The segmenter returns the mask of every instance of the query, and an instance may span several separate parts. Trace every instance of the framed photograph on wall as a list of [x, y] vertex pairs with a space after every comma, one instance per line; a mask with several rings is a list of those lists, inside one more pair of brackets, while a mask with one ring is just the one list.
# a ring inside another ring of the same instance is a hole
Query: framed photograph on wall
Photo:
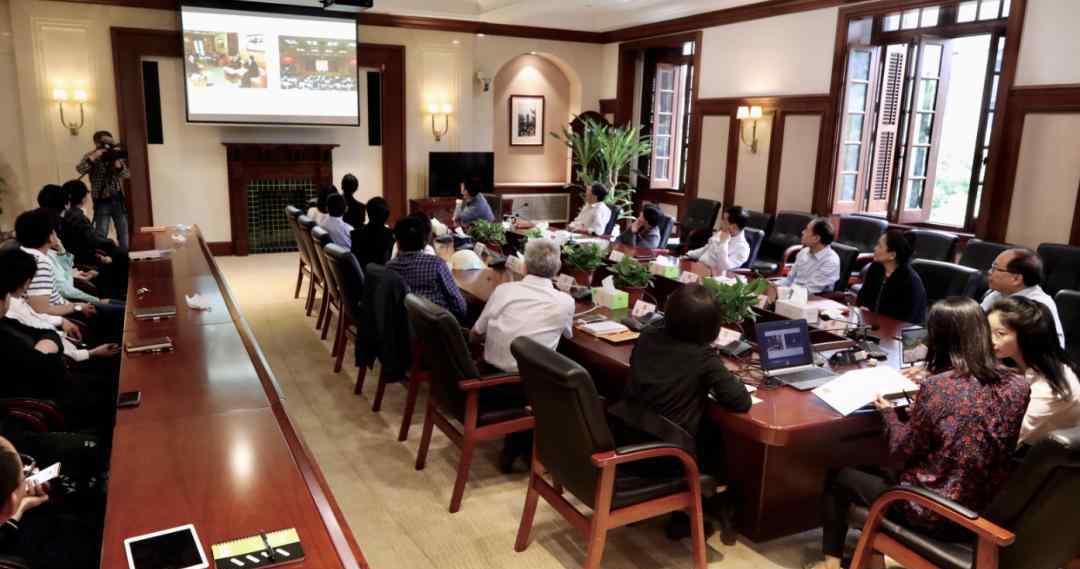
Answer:
[[510, 95], [509, 110], [510, 146], [544, 146], [545, 110], [545, 96]]

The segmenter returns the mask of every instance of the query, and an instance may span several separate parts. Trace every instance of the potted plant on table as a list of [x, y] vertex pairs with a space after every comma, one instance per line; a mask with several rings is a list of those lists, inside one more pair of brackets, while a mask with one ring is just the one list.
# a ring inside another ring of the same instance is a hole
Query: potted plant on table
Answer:
[[602, 184], [608, 191], [605, 203], [619, 212], [619, 219], [635, 219], [632, 210], [637, 177], [645, 177], [634, 167], [639, 158], [652, 154], [651, 137], [641, 133], [642, 128], [629, 125], [618, 127], [608, 125], [589, 118], [583, 118], [583, 129], [579, 134], [564, 126], [562, 133], [551, 133], [553, 137], [567, 145], [572, 151], [575, 171], [582, 184], [576, 188], [582, 193], [595, 183]]
[[642, 297], [646, 288], [652, 284], [652, 275], [646, 266], [631, 257], [627, 256], [609, 268], [614, 277], [614, 283], [617, 289], [627, 292], [628, 296], [628, 306], [632, 308]]
[[604, 251], [597, 243], [569, 243], [563, 246], [563, 263], [566, 268], [565, 273], [574, 277], [577, 283], [582, 286], [591, 286], [595, 270], [604, 265], [605, 260]]
[[768, 287], [767, 280], [759, 278], [752, 281], [737, 280], [733, 283], [720, 282], [715, 279], [709, 278], [703, 280], [703, 286], [711, 292], [716, 299], [720, 312], [722, 324], [743, 333], [745, 332], [742, 325], [746, 320], [756, 321], [756, 315], [752, 309], [759, 303], [760, 295], [764, 294]]
[[490, 222], [482, 220], [478, 220], [471, 224], [467, 232], [468, 235], [478, 242], [483, 243], [488, 249], [496, 252], [502, 255], [502, 248], [506, 243], [505, 229], [501, 223]]

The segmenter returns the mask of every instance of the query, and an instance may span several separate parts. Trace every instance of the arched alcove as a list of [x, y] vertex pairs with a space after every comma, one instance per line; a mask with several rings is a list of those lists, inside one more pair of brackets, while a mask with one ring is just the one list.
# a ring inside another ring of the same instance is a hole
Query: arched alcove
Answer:
[[[577, 81], [577, 99], [575, 103], [572, 77], [567, 74], [565, 63], [545, 54], [522, 54], [509, 60], [496, 73], [493, 83], [493, 150], [495, 154], [495, 179], [497, 183], [563, 183], [567, 181], [569, 150], [563, 143], [550, 136], [550, 132], [560, 132], [570, 121], [573, 113], [580, 111], [580, 81]], [[511, 146], [509, 137], [510, 119], [510, 98], [514, 95], [544, 96], [544, 146]]]

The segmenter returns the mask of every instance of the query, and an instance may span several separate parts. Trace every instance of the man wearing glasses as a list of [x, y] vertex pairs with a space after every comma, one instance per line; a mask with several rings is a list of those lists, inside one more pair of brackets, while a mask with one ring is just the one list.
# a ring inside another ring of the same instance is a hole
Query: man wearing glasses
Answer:
[[1061, 346], [1065, 347], [1065, 338], [1055, 301], [1041, 287], [1044, 277], [1043, 263], [1036, 253], [1028, 249], [1014, 248], [1002, 252], [995, 260], [988, 274], [990, 292], [985, 296], [981, 304], [984, 311], [988, 312], [999, 299], [1011, 296], [1025, 297], [1047, 306], [1053, 316]]

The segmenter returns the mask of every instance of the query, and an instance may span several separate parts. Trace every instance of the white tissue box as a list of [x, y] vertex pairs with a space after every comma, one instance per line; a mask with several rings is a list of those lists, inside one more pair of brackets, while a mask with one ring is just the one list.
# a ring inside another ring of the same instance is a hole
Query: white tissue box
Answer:
[[673, 279], [678, 279], [680, 272], [679, 266], [664, 263], [657, 261], [651, 261], [649, 264], [649, 270], [651, 274]]
[[819, 310], [815, 307], [802, 303], [797, 303], [786, 300], [777, 300], [775, 310], [779, 315], [792, 319], [804, 319], [811, 324], [816, 324], [819, 316]]
[[609, 291], [601, 287], [593, 288], [593, 299], [595, 303], [613, 310], [628, 308], [629, 303], [629, 297], [627, 292], [619, 290]]

